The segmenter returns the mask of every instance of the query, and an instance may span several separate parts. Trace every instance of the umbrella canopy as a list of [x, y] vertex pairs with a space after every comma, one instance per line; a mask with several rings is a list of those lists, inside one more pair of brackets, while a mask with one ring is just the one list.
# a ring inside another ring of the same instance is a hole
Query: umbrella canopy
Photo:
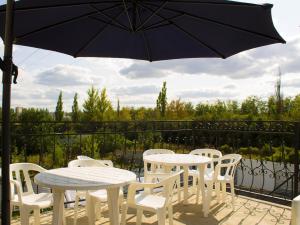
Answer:
[[[259, 5], [222, 0], [149, 0], [93, 0], [89, 1], [83, 0], [45, 0], [41, 1], [27, 0], [22, 0], [15, 3], [14, 44], [29, 46], [61, 52], [76, 57], [110, 57], [138, 59], [152, 61], [182, 58], [213, 57], [225, 58], [245, 50], [266, 45], [285, 42], [277, 32], [273, 25], [271, 14], [272, 4]], [[5, 6], [0, 8], [0, 36], [4, 39]]]
[[12, 63], [12, 43], [39, 48], [60, 52], [77, 57], [109, 57], [138, 59], [152, 61], [182, 58], [213, 57], [225, 58], [245, 50], [266, 45], [285, 42], [274, 27], [271, 16], [271, 4], [259, 5], [222, 0], [86, 0], [20, 0], [15, 3], [11, 0], [7, 0], [7, 5], [0, 7], [0, 35], [5, 43], [4, 62], [0, 61], [0, 67], [3, 71], [2, 122], [2, 201], [1, 224], [5, 225], [10, 224], [10, 191], [9, 174], [10, 152], [10, 110], [11, 76], [17, 74]]

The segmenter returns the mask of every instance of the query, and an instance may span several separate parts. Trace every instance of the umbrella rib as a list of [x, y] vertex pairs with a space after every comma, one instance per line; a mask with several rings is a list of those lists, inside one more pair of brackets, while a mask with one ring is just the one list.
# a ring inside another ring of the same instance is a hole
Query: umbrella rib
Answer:
[[128, 30], [129, 30], [128, 27], [127, 27], [111, 17], [107, 15], [100, 10], [95, 6], [92, 4], [91, 3], [91, 7], [97, 11], [99, 11], [97, 12], [110, 20], [121, 27], [123, 27], [123, 29]]
[[[153, 18], [163, 7], [165, 7], [168, 2], [169, 1], [165, 1], [152, 13], [153, 14], [149, 16], [137, 29], [137, 31], [138, 31], [143, 28], [145, 24]], [[140, 22], [141, 24], [141, 20], [140, 18]]]
[[[168, 21], [170, 24], [174, 26], [189, 37], [190, 38], [196, 41], [202, 45], [203, 46], [204, 46], [215, 54], [224, 59], [225, 57], [226, 59], [225, 55], [220, 52], [214, 48], [204, 42], [194, 35], [184, 29], [178, 25], [176, 24], [171, 20], [168, 20], [170, 19], [164, 17], [159, 14], [156, 14], [163, 19]], [[147, 6], [146, 6], [141, 3], [139, 3], [141, 7], [146, 8], [148, 10], [153, 11], [152, 9]]]
[[[92, 3], [88, 1], [89, 2], [73, 3], [59, 4], [53, 5], [39, 6], [27, 7], [19, 8], [15, 8], [14, 11], [17, 12], [33, 10], [46, 9], [55, 8], [68, 7], [89, 5]], [[91, 2], [94, 4], [103, 4], [112, 3], [110, 4], [116, 3], [120, 4], [123, 2], [121, 1], [100, 1], [96, 2]], [[6, 8], [4, 8], [0, 10], [0, 13], [6, 12]], [[15, 3], [18, 4], [18, 2]]]
[[[170, 22], [169, 22], [164, 19], [163, 20], [156, 23], [154, 23], [148, 26], [143, 28], [142, 30], [145, 30], [143, 31], [147, 30], [154, 29], [159, 27], [166, 26], [170, 25]], [[181, 14], [179, 15], [178, 15], [168, 18], [170, 20], [179, 18], [185, 15], [186, 14]], [[167, 25], [166, 23], [167, 21]]]
[[[57, 26], [64, 25], [64, 24], [74, 22], [80, 19], [94, 15], [98, 14], [98, 12], [92, 12], [77, 16], [70, 19], [58, 22], [54, 24], [49, 25], [35, 30], [22, 35], [16, 37], [16, 39], [20, 39], [28, 36], [45, 30], [50, 29]], [[103, 10], [104, 11], [119, 7], [119, 4], [112, 6]]]
[[[274, 37], [254, 31], [249, 30], [244, 28], [239, 27], [229, 24], [218, 21], [211, 19], [194, 15], [186, 12], [183, 12], [179, 10], [173, 9], [166, 7], [163, 9], [168, 11], [180, 13], [185, 13], [185, 15], [196, 19], [207, 21], [211, 23], [217, 24], [221, 26], [228, 27], [235, 30], [242, 31], [266, 38], [278, 41], [282, 43], [284, 43], [286, 42], [282, 39]], [[148, 4], [148, 5], [157, 6], [157, 5], [149, 3]]]
[[[243, 5], [241, 6], [259, 7], [264, 7], [264, 5], [260, 5], [256, 4], [241, 2], [232, 2], [228, 1], [224, 2], [212, 2], [206, 1], [208, 2], [190, 1], [173, 0], [170, 0], [170, 3], [174, 3], [189, 4], [198, 4], [215, 5], [222, 5], [239, 6]], [[148, 4], [148, 2], [154, 3], [150, 0], [150, 1], [145, 0], [144, 3]]]
[[[148, 58], [148, 59], [151, 63], [153, 61], [152, 59], [150, 47], [149, 42], [146, 36], [144, 31], [142, 29], [141, 33], [142, 31], [142, 35], [144, 43]], [[139, 22], [141, 23], [141, 20], [139, 10], [137, 10], [137, 14]]]
[[130, 31], [126, 26], [124, 29], [124, 27], [117, 25], [119, 24], [115, 24], [112, 22], [106, 21], [99, 18], [94, 17], [90, 16], [89, 18], [95, 20], [99, 22], [101, 22], [105, 24], [108, 24], [114, 27], [121, 29], [125, 31]]
[[131, 23], [131, 19], [128, 11], [127, 6], [125, 2], [125, 0], [123, 0], [123, 2], [124, 10], [127, 16], [128, 20], [131, 30], [132, 31], [134, 31], [132, 21]]
[[[104, 31], [110, 24], [107, 23], [105, 26], [101, 27], [101, 29], [97, 31], [97, 33], [84, 44], [74, 55], [74, 57], [78, 57], [79, 54], [85, 49], [100, 35], [104, 32]], [[111, 19], [117, 19], [121, 16], [124, 11], [125, 10], [121, 10], [121, 12], [113, 18]]]

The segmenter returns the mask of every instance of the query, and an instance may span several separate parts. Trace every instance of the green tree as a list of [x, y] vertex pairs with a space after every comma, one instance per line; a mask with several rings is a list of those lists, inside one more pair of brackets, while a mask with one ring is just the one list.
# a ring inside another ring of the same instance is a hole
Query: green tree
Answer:
[[83, 105], [84, 119], [87, 121], [92, 121], [90, 122], [98, 121], [98, 109], [97, 105], [99, 101], [99, 99], [98, 90], [96, 89], [92, 86], [87, 92], [88, 96], [87, 101], [86, 99]]
[[79, 121], [80, 113], [79, 107], [78, 104], [78, 95], [79, 94], [75, 93], [73, 101], [72, 110], [72, 112], [71, 117], [73, 122], [77, 122]]
[[107, 96], [106, 92], [106, 88], [103, 88], [100, 94], [100, 97], [98, 98], [97, 107], [99, 115], [99, 120], [102, 121], [105, 119], [107, 120], [112, 119], [113, 115], [113, 111], [111, 102], [110, 101]]
[[60, 94], [59, 94], [57, 103], [55, 113], [55, 120], [58, 121], [62, 121], [63, 119], [64, 114], [63, 107], [62, 95], [62, 91], [60, 91]]
[[167, 92], [166, 83], [164, 80], [163, 85], [163, 86], [160, 92], [156, 102], [156, 107], [158, 111], [161, 118], [164, 118], [166, 116], [167, 100]]

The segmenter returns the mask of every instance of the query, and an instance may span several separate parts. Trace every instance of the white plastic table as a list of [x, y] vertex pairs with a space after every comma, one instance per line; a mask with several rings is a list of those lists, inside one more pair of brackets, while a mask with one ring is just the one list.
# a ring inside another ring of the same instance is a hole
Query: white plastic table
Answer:
[[189, 167], [192, 166], [197, 166], [199, 170], [200, 176], [201, 190], [203, 201], [203, 211], [205, 216], [207, 216], [209, 210], [210, 198], [206, 198], [205, 189], [204, 176], [204, 172], [207, 164], [211, 162], [211, 159], [207, 157], [195, 155], [187, 154], [154, 154], [156, 155], [152, 155], [144, 156], [144, 161], [148, 163], [153, 163], [155, 164], [164, 165], [168, 167], [179, 166], [183, 168], [184, 172], [184, 204], [188, 204], [188, 181]]
[[[45, 171], [35, 176], [35, 182], [39, 185], [51, 188], [53, 192], [53, 218], [52, 225], [60, 225], [64, 224], [64, 194], [65, 190], [90, 190], [107, 189], [108, 201], [110, 224], [115, 225], [119, 225], [119, 209], [118, 204], [120, 187], [124, 186], [136, 180], [136, 175], [132, 172], [129, 171], [111, 167], [79, 167], [75, 168], [62, 168]], [[94, 216], [94, 207], [92, 204], [88, 204], [87, 213], [88, 211], [89, 224], [91, 225], [95, 223]]]

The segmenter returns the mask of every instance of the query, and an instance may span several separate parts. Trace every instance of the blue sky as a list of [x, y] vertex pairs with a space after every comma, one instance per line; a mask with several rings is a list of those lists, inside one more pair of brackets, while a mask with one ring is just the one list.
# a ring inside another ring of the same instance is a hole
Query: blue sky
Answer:
[[[66, 111], [70, 111], [74, 94], [78, 91], [80, 103], [84, 101], [87, 89], [93, 85], [99, 89], [106, 87], [110, 98], [114, 105], [119, 97], [122, 106], [154, 106], [159, 91], [163, 81], [167, 81], [168, 95], [168, 100], [180, 98], [186, 101], [190, 101], [195, 104], [201, 102], [213, 102], [218, 99], [225, 100], [229, 99], [241, 100], [250, 95], [256, 95], [262, 98], [266, 98], [273, 93], [278, 67], [281, 66], [282, 74], [283, 92], [285, 96], [293, 96], [300, 93], [300, 16], [299, 12], [300, 6], [300, 0], [248, 0], [247, 2], [262, 4], [267, 2], [274, 4], [272, 12], [275, 26], [279, 32], [287, 41], [286, 45], [278, 44], [244, 52], [225, 60], [219, 59], [200, 59], [178, 60], [151, 63], [132, 60], [118, 59], [81, 58], [75, 59], [69, 56], [53, 52], [31, 48], [15, 46], [14, 53], [14, 61], [20, 68], [20, 76], [17, 85], [13, 85], [12, 92], [12, 107], [20, 106], [25, 107], [36, 107], [54, 109], [59, 91], [63, 91], [64, 107]], [[3, 46], [0, 46], [1, 58], [3, 54]], [[0, 4], [6, 2], [0, 0]]]

